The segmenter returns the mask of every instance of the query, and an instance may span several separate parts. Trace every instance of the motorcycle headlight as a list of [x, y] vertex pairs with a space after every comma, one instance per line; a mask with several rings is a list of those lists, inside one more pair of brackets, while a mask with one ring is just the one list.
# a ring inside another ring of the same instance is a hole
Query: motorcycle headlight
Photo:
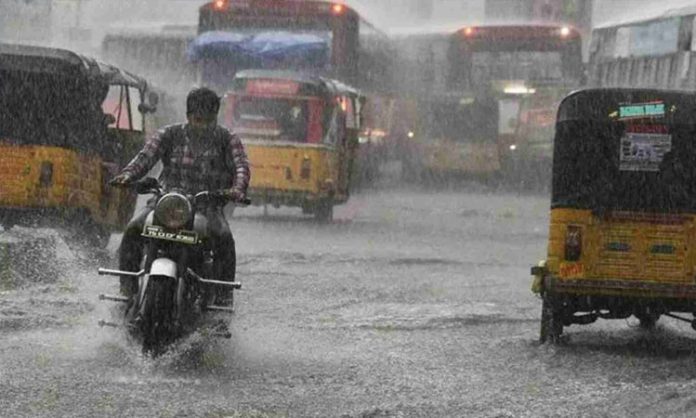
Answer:
[[192, 207], [188, 199], [184, 196], [177, 193], [169, 193], [162, 197], [157, 204], [154, 213], [155, 219], [165, 227], [171, 229], [175, 229], [183, 227], [188, 221], [190, 219], [192, 212]]

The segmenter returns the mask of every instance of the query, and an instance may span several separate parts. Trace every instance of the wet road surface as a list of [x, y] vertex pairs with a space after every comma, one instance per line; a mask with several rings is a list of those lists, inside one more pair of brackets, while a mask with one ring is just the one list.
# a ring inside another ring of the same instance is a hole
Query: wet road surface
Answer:
[[696, 358], [693, 354], [696, 336], [688, 325], [662, 319], [654, 332], [640, 330], [635, 319], [569, 327], [569, 343], [558, 347], [537, 344], [540, 302], [530, 291], [529, 267], [544, 256], [548, 214], [547, 198], [469, 190], [438, 192], [380, 190], [358, 195], [336, 210], [336, 223], [321, 226], [292, 209], [271, 210], [265, 219], [260, 208], [237, 209], [232, 220], [239, 256], [239, 276], [245, 288], [235, 294], [237, 311], [231, 322], [232, 340], [212, 340], [197, 334], [176, 345], [168, 354], [155, 360], [143, 356], [120, 330], [96, 326], [99, 319], [112, 319], [116, 308], [96, 301], [98, 293], [116, 293], [116, 280], [95, 275], [99, 262], [88, 251], [64, 256], [66, 275], [55, 284], [0, 292], [0, 416], [259, 417], [405, 417], [472, 416], [476, 417], [561, 416], [693, 416], [696, 412]]

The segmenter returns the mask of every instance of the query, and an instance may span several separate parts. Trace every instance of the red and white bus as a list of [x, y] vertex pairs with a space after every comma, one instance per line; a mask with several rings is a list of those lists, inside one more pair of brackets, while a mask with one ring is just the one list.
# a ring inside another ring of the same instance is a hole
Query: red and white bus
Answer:
[[[248, 36], [261, 33], [268, 33], [315, 36], [325, 42], [329, 53], [327, 65], [315, 71], [320, 75], [338, 79], [369, 91], [383, 91], [389, 88], [391, 58], [388, 38], [366, 21], [353, 9], [344, 4], [313, 0], [215, 0], [200, 7], [198, 30], [199, 36], [209, 32], [225, 32]], [[255, 69], [255, 62], [240, 63], [227, 74], [231, 79], [236, 71], [246, 69]], [[304, 70], [303, 62], [286, 62], [288, 70]], [[210, 58], [208, 65], [220, 65], [224, 61]]]
[[[568, 89], [580, 85], [583, 75], [581, 36], [579, 31], [569, 26], [546, 23], [536, 23], [469, 26], [435, 33], [405, 35], [399, 42], [401, 51], [404, 45], [408, 46], [410, 64], [399, 66], [404, 72], [404, 77], [399, 77], [406, 89], [410, 88], [421, 104], [419, 114], [428, 115], [420, 124], [417, 138], [421, 138], [421, 158], [424, 168], [431, 172], [487, 175], [499, 172], [507, 161], [523, 151], [524, 145], [516, 135], [521, 102], [526, 97], [541, 91], [540, 84], [547, 93], [549, 88]], [[556, 103], [549, 99], [549, 109]], [[414, 54], [414, 45], [419, 45]]]
[[[308, 75], [335, 79], [360, 89], [367, 101], [366, 109], [371, 109], [389, 101], [388, 97], [393, 90], [393, 72], [394, 54], [390, 39], [361, 17], [359, 13], [345, 4], [314, 0], [216, 0], [201, 6], [199, 12], [198, 37], [188, 50], [195, 53], [195, 45], [208, 45], [204, 54], [198, 54], [201, 84], [208, 85], [223, 94], [230, 90], [234, 76], [240, 71], [261, 69], [300, 71]], [[391, 120], [388, 112], [377, 112], [366, 116], [362, 138], [368, 142], [361, 141], [356, 169], [364, 171], [374, 171], [385, 155], [385, 142], [377, 140], [377, 132], [389, 137]], [[284, 60], [276, 59], [282, 52], [283, 42], [291, 42], [298, 40], [293, 46], [299, 48], [306, 47], [308, 52]], [[261, 54], [251, 57], [244, 53], [253, 48]], [[276, 46], [280, 52], [276, 54], [272, 52]], [[355, 179], [366, 177], [356, 173]], [[260, 44], [254, 44], [260, 38]]]

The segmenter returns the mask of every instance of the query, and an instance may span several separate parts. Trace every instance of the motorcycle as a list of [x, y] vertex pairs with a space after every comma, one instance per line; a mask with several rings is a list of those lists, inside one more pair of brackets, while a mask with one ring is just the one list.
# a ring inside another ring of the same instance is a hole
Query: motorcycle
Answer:
[[[210, 279], [213, 274], [213, 263], [214, 255], [210, 246], [205, 209], [212, 205], [225, 205], [228, 201], [218, 193], [207, 191], [188, 196], [177, 192], [164, 192], [157, 179], [149, 177], [132, 184], [138, 194], [154, 194], [156, 201], [154, 208], [147, 216], [142, 234], [145, 242], [140, 271], [135, 272], [101, 268], [97, 269], [99, 275], [134, 277], [137, 281], [137, 291], [131, 298], [101, 294], [98, 299], [126, 303], [125, 323], [131, 334], [141, 341], [144, 352], [156, 356], [164, 352], [169, 344], [199, 328], [205, 312], [212, 311], [232, 313], [233, 307], [214, 305], [216, 290], [221, 287], [228, 288], [230, 292], [241, 288], [241, 282], [229, 282]], [[230, 339], [230, 333], [226, 330], [213, 334]], [[120, 326], [104, 321], [100, 321], [101, 326]], [[249, 205], [250, 201], [246, 200], [235, 204]]]

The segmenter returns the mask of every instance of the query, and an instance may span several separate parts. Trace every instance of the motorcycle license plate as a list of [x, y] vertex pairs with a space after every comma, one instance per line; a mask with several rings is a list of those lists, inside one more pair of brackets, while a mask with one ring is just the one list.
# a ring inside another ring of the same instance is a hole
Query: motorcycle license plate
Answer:
[[190, 231], [167, 232], [161, 226], [145, 226], [142, 236], [150, 238], [165, 240], [186, 244], [194, 245], [198, 243], [198, 236], [196, 232]]

